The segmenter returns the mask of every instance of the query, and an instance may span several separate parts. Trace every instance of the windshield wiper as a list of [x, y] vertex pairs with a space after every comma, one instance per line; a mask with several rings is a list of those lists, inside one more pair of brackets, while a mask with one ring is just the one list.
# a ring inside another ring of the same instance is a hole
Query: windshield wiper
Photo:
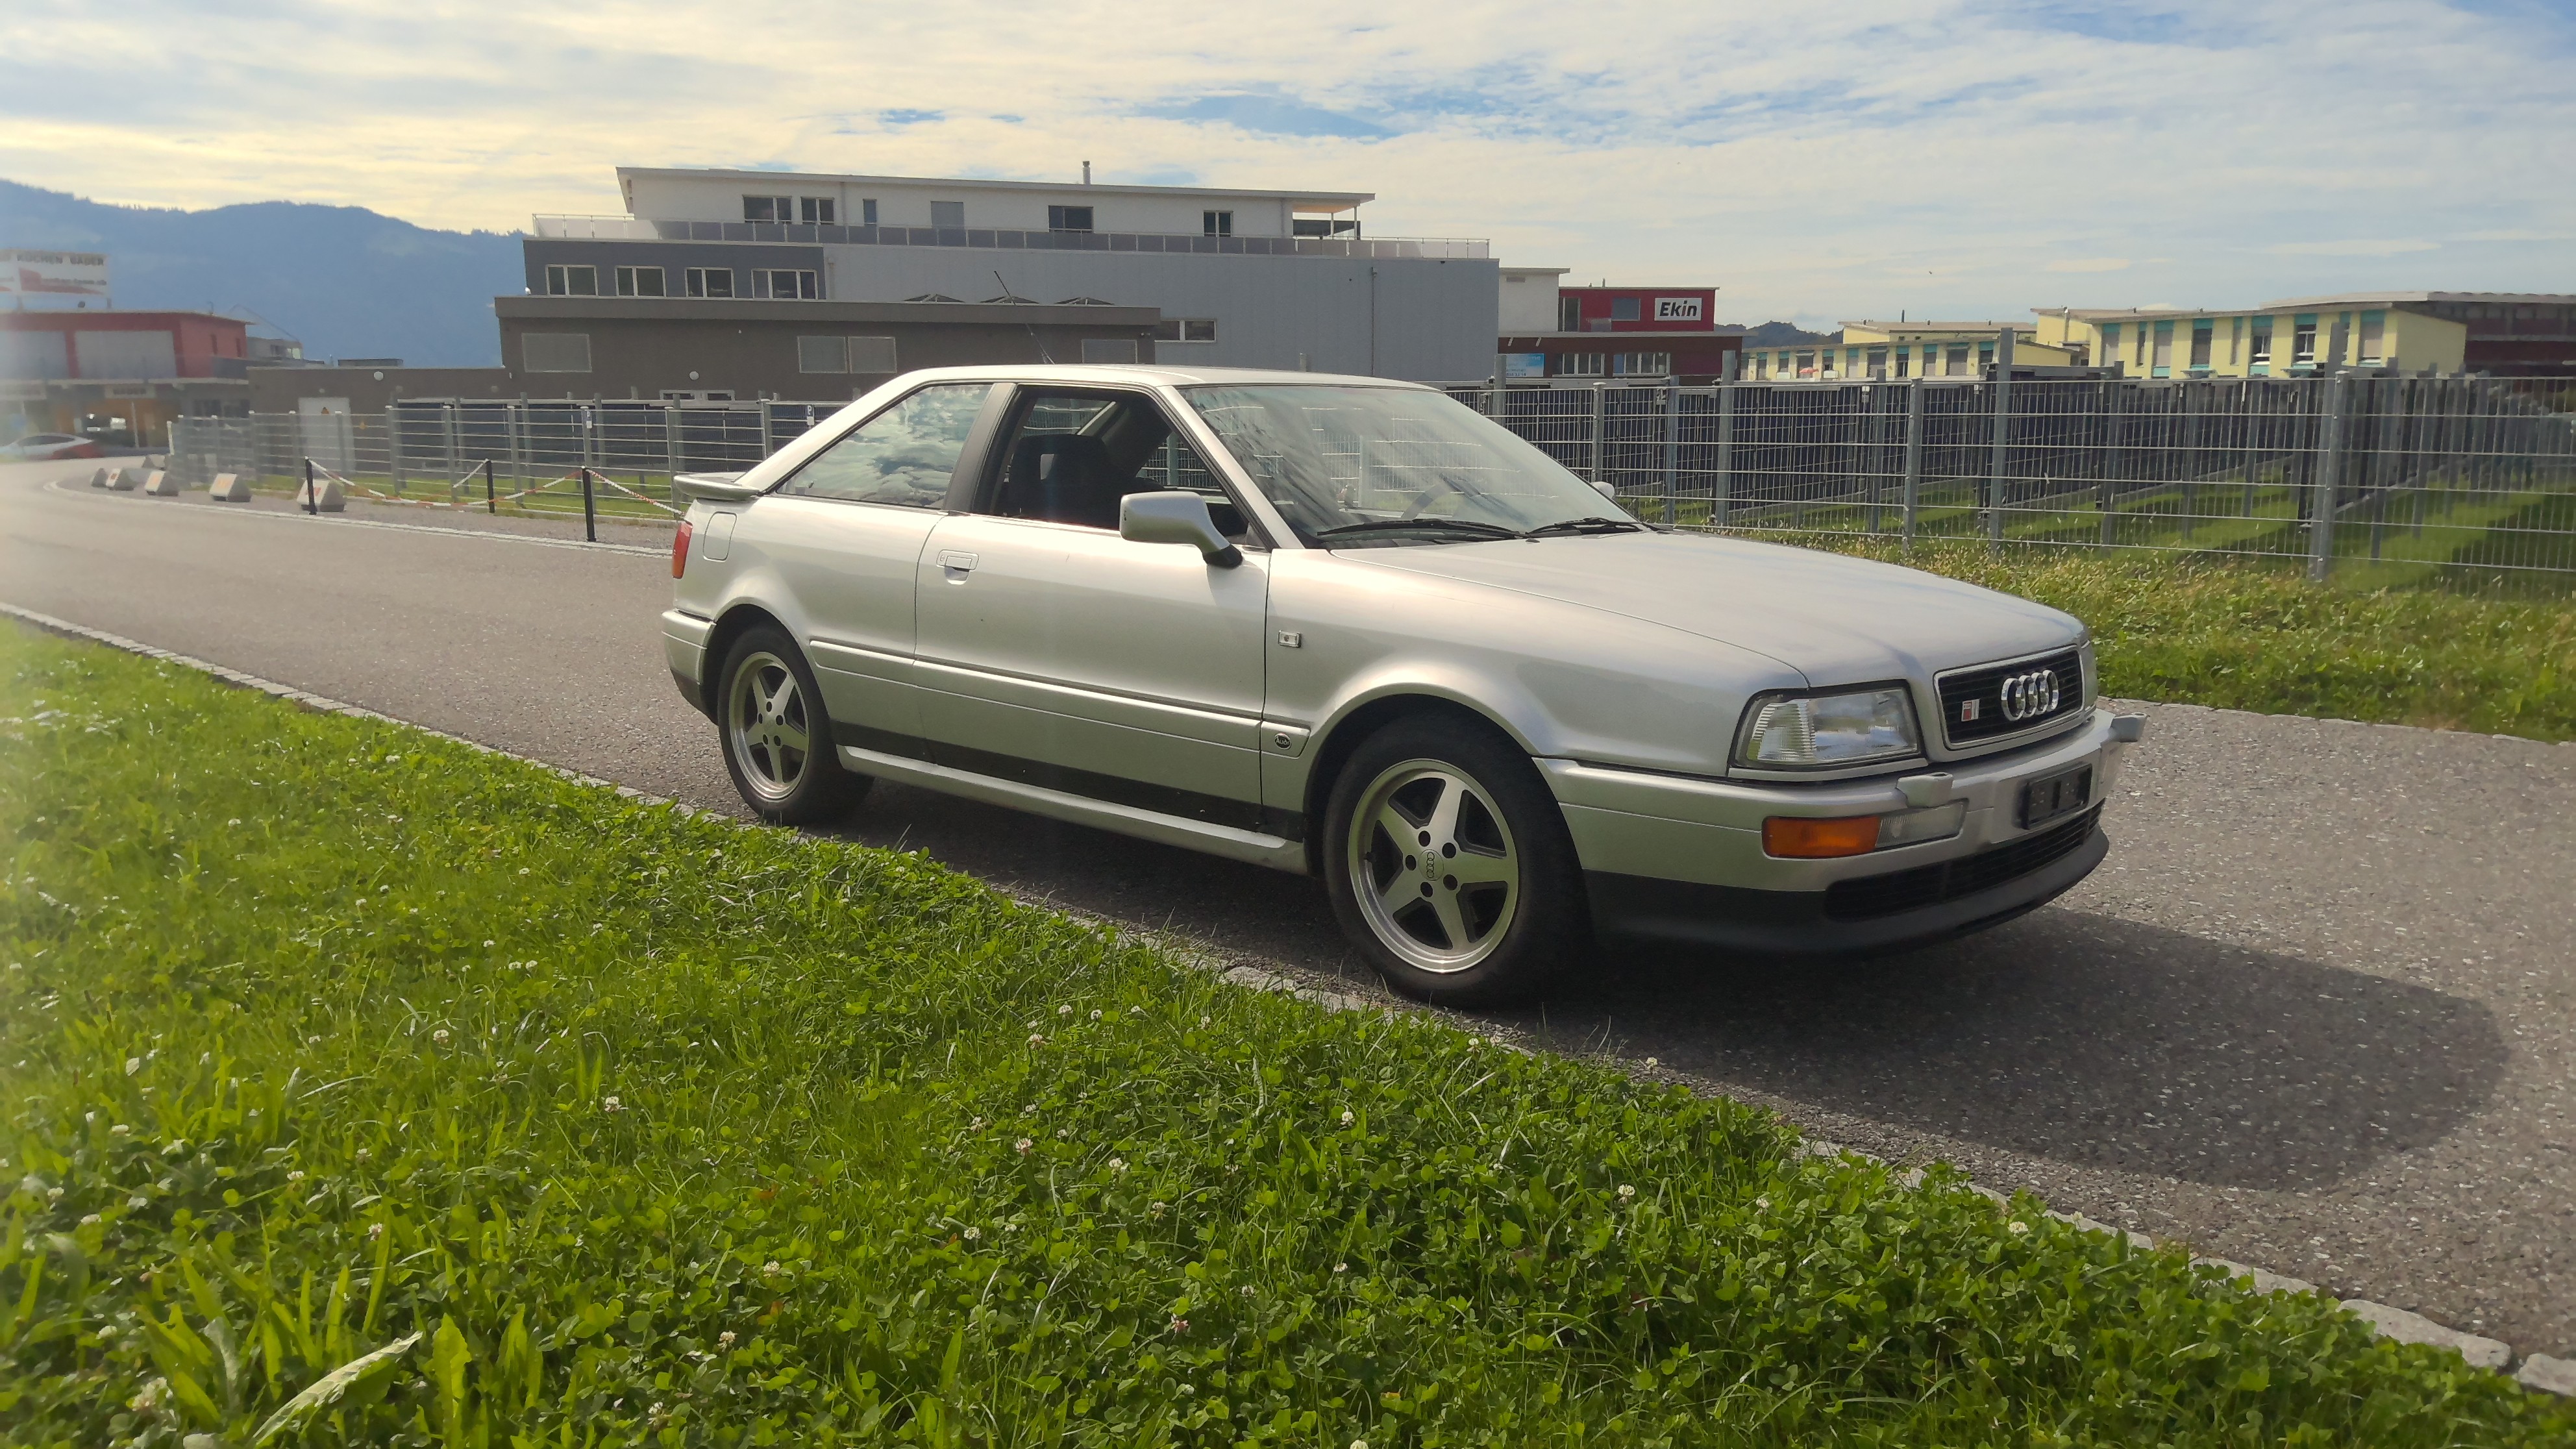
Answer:
[[1443, 530], [1469, 534], [1477, 538], [1518, 539], [1526, 536], [1519, 530], [1475, 520], [1440, 517], [1417, 517], [1367, 520], [1314, 531], [1313, 537], [1324, 538], [1374, 532]]
[[1646, 525], [1632, 520], [1607, 518], [1595, 516], [1561, 521], [1540, 526], [1526, 531], [1521, 537], [1532, 538], [1552, 536], [1593, 535], [1646, 530]]

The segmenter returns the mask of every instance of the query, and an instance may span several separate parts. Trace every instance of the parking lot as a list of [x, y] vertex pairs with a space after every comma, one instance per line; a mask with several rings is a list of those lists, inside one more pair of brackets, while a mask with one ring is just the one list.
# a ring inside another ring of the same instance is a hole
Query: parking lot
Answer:
[[[2149, 738], [2111, 803], [2112, 857], [2100, 873], [2054, 906], [1976, 939], [1882, 960], [1820, 966], [1673, 955], [1620, 959], [1514, 1023], [1566, 1050], [1609, 1052], [1777, 1108], [1823, 1136], [1905, 1160], [1951, 1159], [1997, 1188], [2028, 1187], [2062, 1208], [2423, 1313], [2538, 1353], [2576, 1354], [2576, 920], [2576, 746], [2148, 705]], [[415, 526], [457, 520], [404, 512], [395, 526], [48, 487], [61, 465], [0, 467], [0, 601], [124, 635], [664, 795], [732, 808], [711, 728], [671, 691], [653, 621], [669, 595], [661, 529], [616, 530], [626, 549], [564, 546], [553, 523], [469, 534]], [[1305, 970], [1348, 967], [1316, 883], [901, 788], [883, 787], [846, 828], [855, 838], [918, 849], [1013, 888]]]

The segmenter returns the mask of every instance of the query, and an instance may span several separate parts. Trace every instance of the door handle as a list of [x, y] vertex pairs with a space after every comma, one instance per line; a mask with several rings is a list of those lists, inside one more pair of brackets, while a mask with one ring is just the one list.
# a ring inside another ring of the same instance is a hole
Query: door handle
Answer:
[[939, 564], [951, 578], [969, 573], [977, 566], [979, 556], [973, 553], [953, 550], [943, 550], [939, 555]]

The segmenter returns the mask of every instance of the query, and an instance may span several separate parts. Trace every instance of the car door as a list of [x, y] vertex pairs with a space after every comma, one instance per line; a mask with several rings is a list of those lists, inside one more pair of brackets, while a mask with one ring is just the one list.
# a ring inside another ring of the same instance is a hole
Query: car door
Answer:
[[928, 385], [901, 398], [804, 463], [779, 488], [757, 500], [737, 525], [731, 545], [743, 574], [765, 567], [774, 572], [801, 617], [788, 620], [803, 642], [840, 743], [917, 754], [920, 725], [912, 681], [916, 573], [923, 546], [943, 514], [955, 469], [992, 388], [987, 382]]
[[[999, 431], [973, 510], [940, 519], [920, 559], [916, 658], [922, 725], [936, 763], [1180, 817], [1255, 830], [1261, 826], [1258, 727], [1263, 703], [1268, 554], [1217, 481], [1146, 392], [1022, 386]], [[1220, 526], [1244, 546], [1238, 566], [1221, 567], [1187, 546], [1126, 542], [1116, 531], [1120, 496], [1175, 487], [1207, 494]]]

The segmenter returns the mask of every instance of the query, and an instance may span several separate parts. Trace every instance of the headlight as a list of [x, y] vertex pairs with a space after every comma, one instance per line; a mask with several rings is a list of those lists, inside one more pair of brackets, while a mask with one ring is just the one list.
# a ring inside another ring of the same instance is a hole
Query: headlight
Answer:
[[1780, 770], [1836, 769], [1921, 754], [1909, 689], [1898, 685], [1822, 693], [1758, 696], [1748, 708], [1736, 743], [1735, 762], [1750, 768]]

